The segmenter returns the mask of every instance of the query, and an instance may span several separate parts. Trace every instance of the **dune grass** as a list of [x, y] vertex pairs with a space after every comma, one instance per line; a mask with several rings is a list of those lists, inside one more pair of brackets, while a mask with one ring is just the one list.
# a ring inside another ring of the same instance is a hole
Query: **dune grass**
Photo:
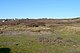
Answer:
[[[30, 35], [26, 34], [27, 35], [21, 34], [14, 36], [15, 35], [11, 36], [1, 35], [0, 38], [0, 48], [10, 48], [11, 49], [11, 53], [80, 53], [80, 30], [76, 29], [77, 27], [76, 28], [72, 27], [71, 28], [69, 27], [62, 27], [58, 28], [54, 28], [56, 29], [52, 28], [51, 31], [53, 30], [53, 32], [49, 35], [43, 34], [39, 35], [39, 34], [34, 35]], [[41, 32], [36, 32], [39, 33]]]

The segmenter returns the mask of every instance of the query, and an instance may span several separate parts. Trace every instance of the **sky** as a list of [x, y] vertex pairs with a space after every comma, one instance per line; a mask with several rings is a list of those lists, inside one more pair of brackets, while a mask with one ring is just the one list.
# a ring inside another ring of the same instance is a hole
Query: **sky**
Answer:
[[68, 18], [79, 17], [80, 15], [80, 0], [0, 0], [0, 18]]

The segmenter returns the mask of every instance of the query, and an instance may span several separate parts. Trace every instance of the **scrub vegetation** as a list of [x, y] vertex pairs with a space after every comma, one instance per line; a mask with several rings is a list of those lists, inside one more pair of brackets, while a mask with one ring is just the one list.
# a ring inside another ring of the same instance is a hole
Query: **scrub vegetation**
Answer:
[[17, 20], [11, 19], [6, 19], [6, 20], [4, 19], [0, 20], [0, 53], [2, 52], [13, 53], [80, 53], [80, 19], [78, 18], [74, 18], [76, 19], [15, 19]]

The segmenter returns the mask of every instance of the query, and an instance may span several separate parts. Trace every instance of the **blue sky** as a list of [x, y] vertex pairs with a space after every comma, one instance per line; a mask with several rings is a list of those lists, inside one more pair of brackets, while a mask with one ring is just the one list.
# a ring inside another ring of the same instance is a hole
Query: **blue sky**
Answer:
[[79, 17], [80, 15], [80, 0], [0, 0], [0, 18], [68, 18], [71, 17], [69, 18], [75, 17]]

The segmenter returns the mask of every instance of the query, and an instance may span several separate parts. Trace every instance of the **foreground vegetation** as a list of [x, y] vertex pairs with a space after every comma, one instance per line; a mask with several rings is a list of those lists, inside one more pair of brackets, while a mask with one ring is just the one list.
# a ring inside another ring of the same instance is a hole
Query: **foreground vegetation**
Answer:
[[5, 35], [1, 34], [0, 37], [0, 48], [8, 48], [12, 51], [9, 52], [14, 53], [80, 53], [80, 29], [79, 31], [80, 27], [66, 26], [60, 26], [62, 27], [57, 27], [51, 28], [51, 31], [47, 30], [49, 31], [46, 30], [46, 31], [30, 32], [32, 31], [28, 32], [31, 34], [24, 34], [10, 35]]
[[31, 21], [27, 20], [30, 22], [28, 22], [24, 20], [19, 21], [21, 20], [18, 21], [20, 22], [16, 21], [18, 22], [12, 21], [0, 22], [0, 53], [80, 53], [80, 24], [79, 26], [80, 22], [80, 19], [75, 19], [77, 20], [71, 19], [73, 20], [59, 20], [61, 21], [57, 20], [38, 20], [37, 22], [32, 20], [33, 21], [29, 20]]

